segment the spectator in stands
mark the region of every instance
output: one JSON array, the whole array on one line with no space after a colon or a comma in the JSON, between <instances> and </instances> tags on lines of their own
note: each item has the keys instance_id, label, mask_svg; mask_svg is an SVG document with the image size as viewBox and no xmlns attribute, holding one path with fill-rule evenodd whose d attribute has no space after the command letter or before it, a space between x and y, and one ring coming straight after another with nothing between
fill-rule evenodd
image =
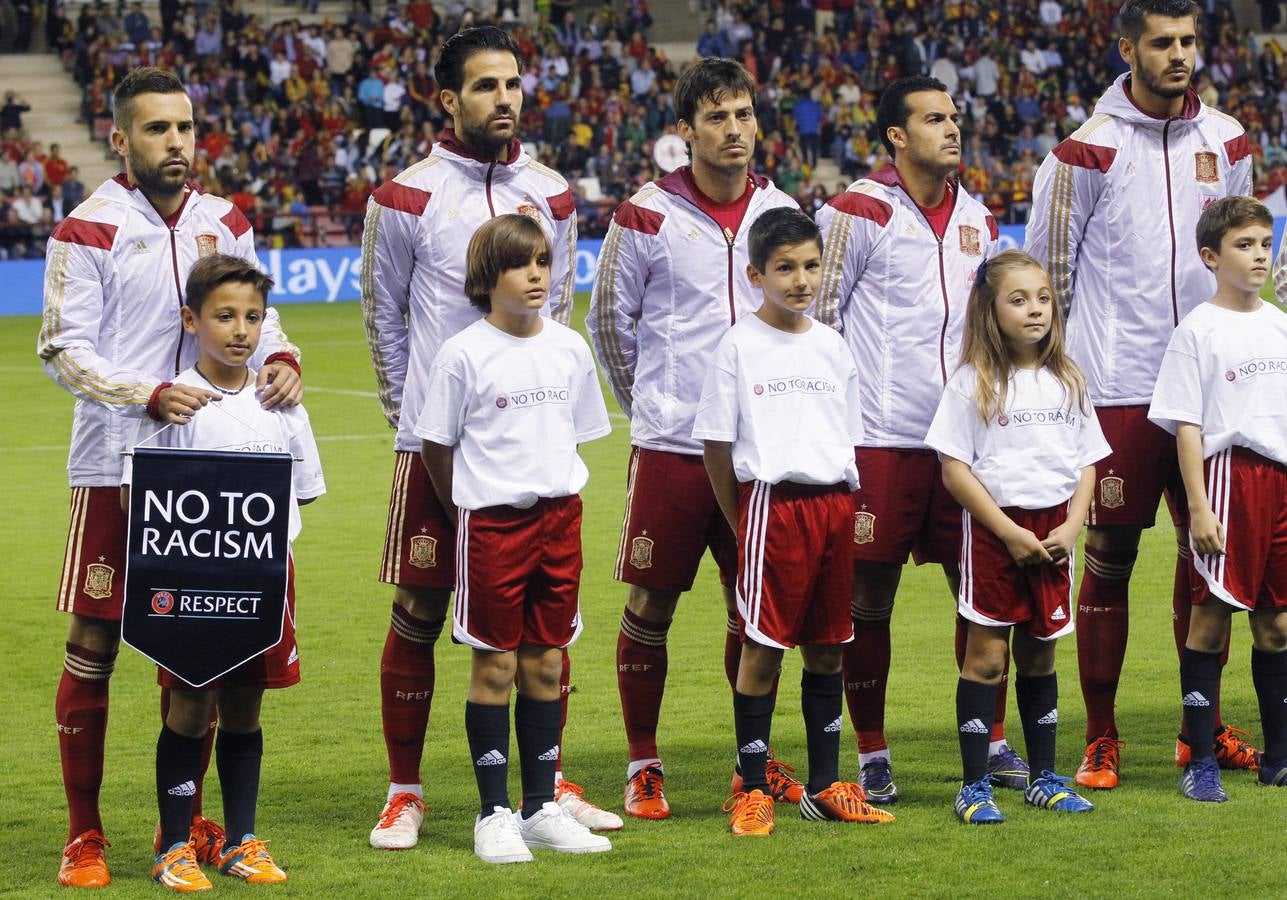
<instances>
[{"instance_id":1,"label":"spectator in stands","mask_svg":"<svg viewBox=\"0 0 1287 900\"><path fill-rule=\"evenodd\" d=\"M44 160L43 167L44 181L51 186L61 186L68 176L68 164L65 159L61 157L61 148L57 142L50 145L50 155Z\"/></svg>"},{"instance_id":2,"label":"spectator in stands","mask_svg":"<svg viewBox=\"0 0 1287 900\"><path fill-rule=\"evenodd\" d=\"M16 192L21 180L17 164L9 153L0 151L0 194L8 195Z\"/></svg>"},{"instance_id":3,"label":"spectator in stands","mask_svg":"<svg viewBox=\"0 0 1287 900\"><path fill-rule=\"evenodd\" d=\"M703 33L698 39L696 51L697 55L703 58L728 56L722 38L717 29L717 25L715 19L708 19Z\"/></svg>"},{"instance_id":4,"label":"spectator in stands","mask_svg":"<svg viewBox=\"0 0 1287 900\"><path fill-rule=\"evenodd\" d=\"M803 162L811 168L816 167L818 159L822 116L822 107L809 88L807 82L797 87L801 92L796 98L793 110L793 115L799 139Z\"/></svg>"},{"instance_id":5,"label":"spectator in stands","mask_svg":"<svg viewBox=\"0 0 1287 900\"><path fill-rule=\"evenodd\" d=\"M13 91L6 91L3 105L0 109L0 133L13 129L21 130L22 126L21 115L25 112L30 111L31 107Z\"/></svg>"},{"instance_id":6,"label":"spectator in stands","mask_svg":"<svg viewBox=\"0 0 1287 900\"><path fill-rule=\"evenodd\" d=\"M37 225L41 220L43 215L44 207L39 197L34 195L30 186L23 184L19 187L17 196L12 203L12 208L16 214L19 221L28 225Z\"/></svg>"},{"instance_id":7,"label":"spectator in stands","mask_svg":"<svg viewBox=\"0 0 1287 900\"><path fill-rule=\"evenodd\" d=\"M63 183L62 188L65 208L69 211L73 210L83 202L85 195L85 186L80 180L78 167L74 166L69 168L67 180Z\"/></svg>"}]
</instances>

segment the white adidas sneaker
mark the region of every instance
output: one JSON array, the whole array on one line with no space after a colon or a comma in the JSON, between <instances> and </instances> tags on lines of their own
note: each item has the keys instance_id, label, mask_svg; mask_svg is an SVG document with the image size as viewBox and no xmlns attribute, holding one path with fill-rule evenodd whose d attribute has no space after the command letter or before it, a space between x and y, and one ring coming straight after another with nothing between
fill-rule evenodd
<instances>
[{"instance_id":1,"label":"white adidas sneaker","mask_svg":"<svg viewBox=\"0 0 1287 900\"><path fill-rule=\"evenodd\" d=\"M605 852L612 848L608 838L594 834L564 807L552 801L546 803L530 818L517 817L517 825L523 842L530 848L543 848L570 853L588 853Z\"/></svg>"},{"instance_id":2,"label":"white adidas sneaker","mask_svg":"<svg viewBox=\"0 0 1287 900\"><path fill-rule=\"evenodd\" d=\"M477 818L474 831L475 853L480 860L493 864L501 864L529 862L533 859L518 825L517 818L510 809L496 806L490 816Z\"/></svg>"},{"instance_id":3,"label":"white adidas sneaker","mask_svg":"<svg viewBox=\"0 0 1287 900\"><path fill-rule=\"evenodd\" d=\"M623 820L618 815L598 807L583 798L584 788L562 779L556 784L555 795L555 802L567 811L582 825L594 832L616 831L623 827Z\"/></svg>"}]
</instances>

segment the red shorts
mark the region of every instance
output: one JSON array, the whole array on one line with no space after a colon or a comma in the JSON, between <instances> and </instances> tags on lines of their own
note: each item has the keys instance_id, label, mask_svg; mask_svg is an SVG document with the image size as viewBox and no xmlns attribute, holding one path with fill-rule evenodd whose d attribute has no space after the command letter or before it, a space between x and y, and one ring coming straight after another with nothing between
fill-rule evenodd
<instances>
[{"instance_id":1,"label":"red shorts","mask_svg":"<svg viewBox=\"0 0 1287 900\"><path fill-rule=\"evenodd\" d=\"M737 605L747 639L772 647L788 650L798 645L838 645L854 639L850 610L853 574L852 495L845 484L819 486L788 483L770 484L758 481L739 484Z\"/></svg>"},{"instance_id":2,"label":"red shorts","mask_svg":"<svg viewBox=\"0 0 1287 900\"><path fill-rule=\"evenodd\" d=\"M961 508L942 483L941 465L934 450L860 447L854 452L862 485L854 495L854 519L853 536L855 560L904 564L910 553L918 565L926 563L952 563L959 557L961 536Z\"/></svg>"},{"instance_id":3,"label":"red shorts","mask_svg":"<svg viewBox=\"0 0 1287 900\"><path fill-rule=\"evenodd\" d=\"M1004 543L967 513L962 512L963 538L960 557L961 583L957 610L964 619L983 625L1002 627L1026 623L1032 636L1044 640L1052 640L1073 631L1075 550L1064 565L1045 563L1022 567L1015 563ZM1003 510L1010 518L1042 539L1067 519L1067 504L1046 509L1028 510L1010 507Z\"/></svg>"},{"instance_id":4,"label":"red shorts","mask_svg":"<svg viewBox=\"0 0 1287 900\"><path fill-rule=\"evenodd\" d=\"M1159 502L1165 493L1173 522L1177 527L1184 524L1187 505L1179 472L1175 437L1147 419L1147 405L1096 407L1096 414L1111 451L1110 456L1096 463L1096 484L1087 520L1090 526L1119 526L1152 527L1155 523Z\"/></svg>"},{"instance_id":5,"label":"red shorts","mask_svg":"<svg viewBox=\"0 0 1287 900\"><path fill-rule=\"evenodd\" d=\"M197 689L167 670L158 666L157 683L163 687L173 689L210 691L228 684L242 685L267 689L288 687L300 682L299 655L296 642L294 568L292 556L288 561L287 601L281 640L273 647L222 676Z\"/></svg>"},{"instance_id":6,"label":"red shorts","mask_svg":"<svg viewBox=\"0 0 1287 900\"><path fill-rule=\"evenodd\" d=\"M456 539L456 595L453 624L453 639L481 650L512 651L524 644L547 647L566 647L576 640L582 629L579 607L579 581L582 568L581 528L582 504L579 496L542 499L526 510L503 505L472 511L461 509Z\"/></svg>"},{"instance_id":7,"label":"red shorts","mask_svg":"<svg viewBox=\"0 0 1287 900\"><path fill-rule=\"evenodd\" d=\"M629 466L626 509L614 578L650 590L684 592L691 589L703 554L709 548L720 570L721 581L729 586L737 574L737 542L716 500L702 457L633 447Z\"/></svg>"},{"instance_id":8,"label":"red shorts","mask_svg":"<svg viewBox=\"0 0 1287 900\"><path fill-rule=\"evenodd\" d=\"M394 473L379 581L392 584L450 590L455 584L454 562L450 550L454 545L454 529L449 517L443 509L419 455L409 451L398 451L396 455Z\"/></svg>"},{"instance_id":9,"label":"red shorts","mask_svg":"<svg viewBox=\"0 0 1287 900\"><path fill-rule=\"evenodd\" d=\"M1287 467L1242 447L1234 447L1214 455L1205 461L1206 487L1209 499L1225 534L1225 554L1198 554L1190 542L1192 566L1199 577L1191 579L1193 603L1202 604L1213 596L1242 610L1287 607Z\"/></svg>"},{"instance_id":10,"label":"red shorts","mask_svg":"<svg viewBox=\"0 0 1287 900\"><path fill-rule=\"evenodd\" d=\"M121 620L128 539L128 517L121 505L120 487L72 487L69 529L57 605L58 610L84 616L113 621Z\"/></svg>"}]
</instances>

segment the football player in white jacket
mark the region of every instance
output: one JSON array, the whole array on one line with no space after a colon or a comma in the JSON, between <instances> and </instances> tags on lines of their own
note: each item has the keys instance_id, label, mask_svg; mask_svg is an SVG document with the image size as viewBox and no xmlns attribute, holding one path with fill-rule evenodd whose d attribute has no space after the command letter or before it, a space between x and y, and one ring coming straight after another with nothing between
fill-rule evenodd
<instances>
[{"instance_id":1,"label":"football player in white jacket","mask_svg":"<svg viewBox=\"0 0 1287 900\"><path fill-rule=\"evenodd\" d=\"M1098 466L1085 549L1085 574L1078 595L1077 642L1082 691L1087 710L1086 752L1075 781L1086 787L1108 789L1117 786L1120 740L1113 708L1127 643L1129 582L1143 528L1152 526L1164 491L1176 526L1178 549L1173 605L1177 649L1182 652L1190 614L1189 555L1183 490L1172 437L1146 417L1156 378L1171 333L1179 321L1214 292L1214 279L1194 250L1195 230L1202 211L1220 197L1251 192L1251 145L1241 125L1230 116L1203 105L1190 84L1196 62L1198 4L1187 0L1129 0L1121 6L1119 50L1132 69L1107 88L1087 122L1046 156L1037 174L1025 248L1048 268L1059 301L1069 312L1069 352L1086 373L1089 394L1113 453ZM1259 755L1235 730L1219 724L1215 752L1225 767L1257 768ZM1177 741L1176 764L1189 762L1189 744Z\"/></svg>"},{"instance_id":2,"label":"football player in white jacket","mask_svg":"<svg viewBox=\"0 0 1287 900\"><path fill-rule=\"evenodd\" d=\"M72 491L71 520L57 608L72 614L55 711L71 829L57 880L62 885L92 887L110 882L99 803L110 680L119 643L128 524L119 499L123 454L137 419L146 416L182 426L204 404L221 399L217 392L168 381L195 361L195 347L182 330L180 311L187 274L198 258L226 252L257 264L251 225L231 202L206 194L188 179L194 151L194 111L182 83L171 73L143 67L124 77L115 91L113 147L125 162L125 172L105 182L59 224L48 243L42 325L36 349L48 374L76 398L68 471ZM302 393L296 349L287 342L274 311L269 308L255 364L260 402L266 407L298 404ZM192 829L202 860L210 862L222 843L222 829L197 815Z\"/></svg>"}]
</instances>

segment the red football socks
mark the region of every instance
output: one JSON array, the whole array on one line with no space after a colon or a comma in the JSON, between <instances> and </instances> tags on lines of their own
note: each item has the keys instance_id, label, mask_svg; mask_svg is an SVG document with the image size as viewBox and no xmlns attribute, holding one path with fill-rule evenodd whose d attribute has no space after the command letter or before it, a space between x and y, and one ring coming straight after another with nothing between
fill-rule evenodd
<instances>
[{"instance_id":1,"label":"red football socks","mask_svg":"<svg viewBox=\"0 0 1287 900\"><path fill-rule=\"evenodd\" d=\"M413 617L401 605L393 604L391 623L381 659L380 672L382 721L392 784L417 784L421 782L420 767L435 681L434 646L446 620L428 621Z\"/></svg>"},{"instance_id":2,"label":"red football socks","mask_svg":"<svg viewBox=\"0 0 1287 900\"><path fill-rule=\"evenodd\" d=\"M114 668L115 654L94 651L68 642L66 646L65 662L56 697L55 710L59 739L59 750L70 821L69 840L87 830L103 830L99 807L99 794L102 782L108 706L109 680Z\"/></svg>"}]
</instances>

